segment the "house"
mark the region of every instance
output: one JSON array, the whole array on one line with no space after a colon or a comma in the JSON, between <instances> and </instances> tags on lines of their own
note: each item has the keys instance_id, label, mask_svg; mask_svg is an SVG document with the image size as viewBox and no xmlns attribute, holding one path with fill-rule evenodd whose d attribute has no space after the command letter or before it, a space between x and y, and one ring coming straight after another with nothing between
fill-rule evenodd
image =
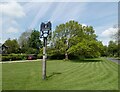
<instances>
[{"instance_id":1,"label":"house","mask_svg":"<svg viewBox=\"0 0 120 92\"><path fill-rule=\"evenodd\" d=\"M7 46L4 44L0 44L0 54L6 54L7 52L8 46Z\"/></svg>"}]
</instances>

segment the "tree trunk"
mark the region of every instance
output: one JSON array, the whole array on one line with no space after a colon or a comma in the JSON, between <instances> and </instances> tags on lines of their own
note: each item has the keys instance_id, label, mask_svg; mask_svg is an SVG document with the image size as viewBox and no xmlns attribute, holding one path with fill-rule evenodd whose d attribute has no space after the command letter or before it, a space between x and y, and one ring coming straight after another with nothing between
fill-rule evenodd
<instances>
[{"instance_id":1,"label":"tree trunk","mask_svg":"<svg viewBox=\"0 0 120 92\"><path fill-rule=\"evenodd\" d=\"M65 55L65 60L68 60L68 54L66 50Z\"/></svg>"},{"instance_id":2,"label":"tree trunk","mask_svg":"<svg viewBox=\"0 0 120 92\"><path fill-rule=\"evenodd\" d=\"M68 52L67 54L68 46L68 37L66 41L67 48L65 52L65 60L68 60Z\"/></svg>"}]
</instances>

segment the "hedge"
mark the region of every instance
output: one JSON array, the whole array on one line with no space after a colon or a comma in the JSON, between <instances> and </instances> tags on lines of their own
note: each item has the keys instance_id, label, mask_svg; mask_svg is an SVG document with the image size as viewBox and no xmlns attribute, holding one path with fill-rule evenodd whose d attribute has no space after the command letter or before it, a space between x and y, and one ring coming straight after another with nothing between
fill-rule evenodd
<instances>
[{"instance_id":1,"label":"hedge","mask_svg":"<svg viewBox=\"0 0 120 92\"><path fill-rule=\"evenodd\" d=\"M42 59L43 57L43 55L42 54L38 54L37 57L37 59Z\"/></svg>"},{"instance_id":2,"label":"hedge","mask_svg":"<svg viewBox=\"0 0 120 92\"><path fill-rule=\"evenodd\" d=\"M26 60L27 59L27 55L25 54L4 54L6 55L2 55L2 61L8 61L21 60Z\"/></svg>"},{"instance_id":3,"label":"hedge","mask_svg":"<svg viewBox=\"0 0 120 92\"><path fill-rule=\"evenodd\" d=\"M27 60L29 55L27 54L6 54L2 55L2 61L9 61L22 60ZM61 59L65 59L65 55L63 54L50 54L52 55L48 54L47 57L47 59L57 59L57 60ZM68 54L69 59L78 59L78 57L74 55L69 54L69 56ZM43 57L43 55L42 54L38 54L36 57L36 59L42 59ZM35 56L32 54L31 54L31 55Z\"/></svg>"}]
</instances>

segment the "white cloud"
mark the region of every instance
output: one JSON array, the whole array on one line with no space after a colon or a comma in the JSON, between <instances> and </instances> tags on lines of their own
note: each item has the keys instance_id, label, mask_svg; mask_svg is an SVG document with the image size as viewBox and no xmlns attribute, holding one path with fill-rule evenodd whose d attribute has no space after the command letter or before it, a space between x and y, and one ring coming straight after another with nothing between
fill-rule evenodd
<instances>
[{"instance_id":1,"label":"white cloud","mask_svg":"<svg viewBox=\"0 0 120 92\"><path fill-rule=\"evenodd\" d=\"M84 27L88 26L86 24L82 24L82 27L86 26Z\"/></svg>"},{"instance_id":2,"label":"white cloud","mask_svg":"<svg viewBox=\"0 0 120 92\"><path fill-rule=\"evenodd\" d=\"M0 21L1 19L0 23L0 27L1 31L0 30L1 34L1 36L0 40L1 38L0 42L5 43L3 42L9 38L17 37L19 35L15 35L14 33L18 33L19 31L19 27L20 29L19 25L20 26L17 21L25 16L25 13L23 9L24 9L23 6L20 5L20 3L18 3L14 0L11 1L13 2L10 2L0 3L0 14L3 16L0 16Z\"/></svg>"},{"instance_id":3,"label":"white cloud","mask_svg":"<svg viewBox=\"0 0 120 92\"><path fill-rule=\"evenodd\" d=\"M96 33L98 36L98 40L102 41L104 45L108 45L108 44L110 40L114 40L113 37L113 36L118 30L118 28L109 27L108 29L108 26L106 26L102 27L104 26L101 27L96 29L97 31L97 33ZM103 32L100 31L104 30ZM107 30L105 30L105 29L106 29Z\"/></svg>"},{"instance_id":4,"label":"white cloud","mask_svg":"<svg viewBox=\"0 0 120 92\"><path fill-rule=\"evenodd\" d=\"M108 29L102 32L101 36L106 37L110 37L115 34L118 30L117 28L108 28Z\"/></svg>"},{"instance_id":5,"label":"white cloud","mask_svg":"<svg viewBox=\"0 0 120 92\"><path fill-rule=\"evenodd\" d=\"M20 31L16 28L12 27L9 28L5 31L8 33L16 33Z\"/></svg>"},{"instance_id":6,"label":"white cloud","mask_svg":"<svg viewBox=\"0 0 120 92\"><path fill-rule=\"evenodd\" d=\"M1 7L0 12L1 13L4 15L11 17L15 17L19 18L25 16L25 14L22 7L19 3L15 2L11 2L7 3L4 3L0 4L0 9Z\"/></svg>"}]
</instances>

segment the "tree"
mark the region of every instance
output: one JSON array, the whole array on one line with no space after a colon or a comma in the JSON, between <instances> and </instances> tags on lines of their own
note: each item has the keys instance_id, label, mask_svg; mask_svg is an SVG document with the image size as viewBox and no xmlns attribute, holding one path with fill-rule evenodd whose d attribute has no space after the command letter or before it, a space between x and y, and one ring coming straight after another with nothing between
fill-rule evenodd
<instances>
[{"instance_id":1,"label":"tree","mask_svg":"<svg viewBox=\"0 0 120 92\"><path fill-rule=\"evenodd\" d=\"M108 50L108 52L110 56L114 56L117 55L118 48L118 44L117 46L116 42L112 41L109 41Z\"/></svg>"},{"instance_id":2,"label":"tree","mask_svg":"<svg viewBox=\"0 0 120 92\"><path fill-rule=\"evenodd\" d=\"M28 50L29 46L28 41L30 37L31 33L31 31L26 31L22 33L18 40L19 46L20 44L21 52L24 53Z\"/></svg>"},{"instance_id":3,"label":"tree","mask_svg":"<svg viewBox=\"0 0 120 92\"><path fill-rule=\"evenodd\" d=\"M94 40L91 41L83 40L82 41L78 43L78 44L71 47L68 51L71 55L72 52L73 54L79 56L77 57L81 57L86 58L84 57L91 58L98 57L102 54L100 53L103 52L103 47L102 49L103 45L102 46L101 42L98 42Z\"/></svg>"},{"instance_id":4,"label":"tree","mask_svg":"<svg viewBox=\"0 0 120 92\"><path fill-rule=\"evenodd\" d=\"M34 29L33 31L32 29L32 32L30 36L28 41L29 45L29 47L36 49L37 48L38 50L40 46L42 46L40 38L40 32Z\"/></svg>"},{"instance_id":5,"label":"tree","mask_svg":"<svg viewBox=\"0 0 120 92\"><path fill-rule=\"evenodd\" d=\"M108 49L108 47L107 46L103 46L103 49L101 53L101 56L107 56L105 57L109 56Z\"/></svg>"},{"instance_id":6,"label":"tree","mask_svg":"<svg viewBox=\"0 0 120 92\"><path fill-rule=\"evenodd\" d=\"M120 57L120 25L115 25L114 28L118 31L116 33L111 36L114 38L114 39L117 45L117 57Z\"/></svg>"},{"instance_id":7,"label":"tree","mask_svg":"<svg viewBox=\"0 0 120 92\"><path fill-rule=\"evenodd\" d=\"M75 21L70 21L64 24L61 24L57 26L53 34L53 38L54 48L56 48L58 54L59 53L64 53L65 55L65 59L68 59L68 54L73 54L78 56L87 57L96 57L100 56L100 50L102 50L102 47L99 46L103 46L102 43L101 43L96 39L97 37L94 30L92 26L83 26L77 22Z\"/></svg>"},{"instance_id":8,"label":"tree","mask_svg":"<svg viewBox=\"0 0 120 92\"><path fill-rule=\"evenodd\" d=\"M65 55L65 59L68 59L68 54L67 50L69 49L72 44L70 42L70 38L71 38L76 35L78 34L78 30L80 30L80 26L82 26L78 24L80 23L74 21L70 21L65 24L61 24L57 26L53 34L54 44L55 48L59 51L58 52L64 53Z\"/></svg>"},{"instance_id":9,"label":"tree","mask_svg":"<svg viewBox=\"0 0 120 92\"><path fill-rule=\"evenodd\" d=\"M31 31L27 31L23 33L22 34L19 39L19 43L21 47L21 51L22 53L31 54L38 54L39 52L40 47L42 47L41 41L39 37L40 36L40 32L34 29Z\"/></svg>"},{"instance_id":10,"label":"tree","mask_svg":"<svg viewBox=\"0 0 120 92\"><path fill-rule=\"evenodd\" d=\"M34 29L33 31L32 29L32 32L28 41L29 46L32 50L33 49L34 52L31 53L38 54L39 53L39 49L43 46L42 45L40 38L40 32Z\"/></svg>"},{"instance_id":11,"label":"tree","mask_svg":"<svg viewBox=\"0 0 120 92\"><path fill-rule=\"evenodd\" d=\"M7 54L15 53L19 53L19 45L16 39L11 40L9 37L8 41L7 39L4 44L7 46L8 46L9 49L7 49Z\"/></svg>"}]
</instances>

